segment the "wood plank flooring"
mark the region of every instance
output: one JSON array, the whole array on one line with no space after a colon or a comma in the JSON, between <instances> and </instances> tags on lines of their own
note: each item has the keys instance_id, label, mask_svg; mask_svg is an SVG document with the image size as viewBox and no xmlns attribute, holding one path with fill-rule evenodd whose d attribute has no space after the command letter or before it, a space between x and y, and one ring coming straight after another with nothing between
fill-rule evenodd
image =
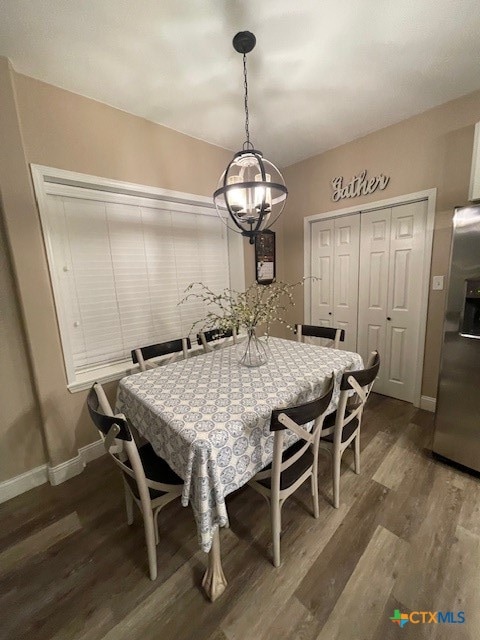
<instances>
[{"instance_id":1,"label":"wood plank flooring","mask_svg":"<svg viewBox=\"0 0 480 640\"><path fill-rule=\"evenodd\" d=\"M362 474L357 476L352 472L353 456L347 451L342 472L340 509L332 509L329 457L321 457L321 510L319 520L312 517L308 482L283 508L282 566L276 570L270 562L271 545L268 512L264 499L246 487L228 498L231 529L221 531L223 565L229 584L227 592L215 603L207 602L199 588L207 557L198 549L192 513L175 501L160 515L159 574L156 582L149 581L142 523L138 513L132 528L126 524L120 474L106 456L90 464L83 474L55 488L45 484L0 506L0 640L158 640L380 640L421 638L475 640L480 639L480 480L433 459L429 452L434 416L396 400L372 394L365 414L362 438ZM465 611L466 624L407 624L402 630L389 620L394 611Z\"/></svg>"}]
</instances>

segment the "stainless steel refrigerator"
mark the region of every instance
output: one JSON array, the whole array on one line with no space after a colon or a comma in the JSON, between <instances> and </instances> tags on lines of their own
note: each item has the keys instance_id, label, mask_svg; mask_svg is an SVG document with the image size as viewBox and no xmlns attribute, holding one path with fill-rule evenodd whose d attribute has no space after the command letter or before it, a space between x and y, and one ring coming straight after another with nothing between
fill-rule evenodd
<instances>
[{"instance_id":1,"label":"stainless steel refrigerator","mask_svg":"<svg viewBox=\"0 0 480 640\"><path fill-rule=\"evenodd\" d=\"M435 417L434 452L453 461L480 472L480 205L455 209L448 295L444 326L442 356Z\"/></svg>"}]
</instances>

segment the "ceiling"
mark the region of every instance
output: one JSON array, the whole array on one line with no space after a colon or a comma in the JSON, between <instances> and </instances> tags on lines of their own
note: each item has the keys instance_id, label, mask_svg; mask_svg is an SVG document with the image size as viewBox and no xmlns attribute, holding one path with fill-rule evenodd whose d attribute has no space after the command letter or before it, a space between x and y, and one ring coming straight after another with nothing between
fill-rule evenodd
<instances>
[{"instance_id":1,"label":"ceiling","mask_svg":"<svg viewBox=\"0 0 480 640\"><path fill-rule=\"evenodd\" d=\"M361 136L459 96L480 88L480 0L71 0L0 0L0 54L9 57L17 71L103 102L231 150L239 149L244 141L242 57L232 49L231 40L236 31L249 29L257 35L257 46L248 58L251 134L254 144L272 161L283 167Z\"/></svg>"}]
</instances>

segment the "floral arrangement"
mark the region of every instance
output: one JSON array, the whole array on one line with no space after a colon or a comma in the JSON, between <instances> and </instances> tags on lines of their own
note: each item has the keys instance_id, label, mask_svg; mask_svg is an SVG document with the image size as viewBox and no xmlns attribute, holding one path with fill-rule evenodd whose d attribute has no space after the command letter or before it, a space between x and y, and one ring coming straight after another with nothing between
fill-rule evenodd
<instances>
[{"instance_id":1,"label":"floral arrangement","mask_svg":"<svg viewBox=\"0 0 480 640\"><path fill-rule=\"evenodd\" d=\"M252 283L243 293L228 288L217 294L201 282L191 283L185 291L186 295L180 303L181 304L191 299L199 300L207 305L208 311L205 318L194 323L192 330L199 324L203 324L203 329L217 328L224 332L244 327L250 332L260 325L265 326L265 334L268 338L272 323L280 323L292 329L284 317L288 307L294 306L293 292L295 288L304 284L304 279L294 284L275 281L268 285L261 285L256 282Z\"/></svg>"}]
</instances>

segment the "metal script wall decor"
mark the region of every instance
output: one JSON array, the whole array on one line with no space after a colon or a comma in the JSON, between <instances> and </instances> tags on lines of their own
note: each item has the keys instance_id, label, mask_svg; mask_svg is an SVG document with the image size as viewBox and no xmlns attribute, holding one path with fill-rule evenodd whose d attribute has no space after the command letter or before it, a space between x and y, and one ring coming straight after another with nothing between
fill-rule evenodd
<instances>
[{"instance_id":1,"label":"metal script wall decor","mask_svg":"<svg viewBox=\"0 0 480 640\"><path fill-rule=\"evenodd\" d=\"M381 174L372 178L367 178L367 170L364 170L350 181L347 185L343 186L343 177L336 177L331 182L333 190L332 200L335 202L345 198L352 198L373 193L378 189L383 191L387 186L391 177Z\"/></svg>"}]
</instances>

